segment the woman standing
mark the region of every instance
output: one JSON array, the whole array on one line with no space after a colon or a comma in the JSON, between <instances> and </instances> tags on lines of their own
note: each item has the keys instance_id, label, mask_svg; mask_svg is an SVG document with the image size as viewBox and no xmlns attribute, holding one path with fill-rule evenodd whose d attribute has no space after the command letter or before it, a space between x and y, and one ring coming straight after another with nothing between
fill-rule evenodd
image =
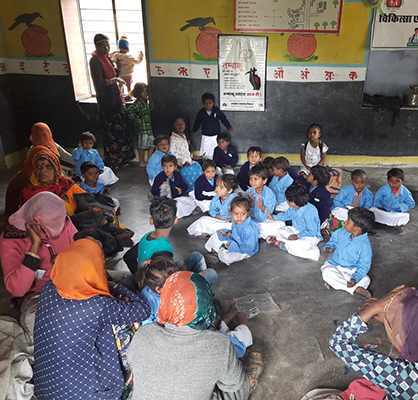
<instances>
[{"instance_id":1,"label":"woman standing","mask_svg":"<svg viewBox=\"0 0 418 400\"><path fill-rule=\"evenodd\" d=\"M101 125L103 133L105 156L105 164L113 169L117 169L127 164L127 162L135 157L133 150L132 144L126 132L126 122L124 101L118 87L118 82L125 83L121 78L117 77L113 65L108 56L110 47L108 37L102 34L96 34L94 38L96 49L92 54L89 64L92 78L96 93L100 116Z\"/></svg>"}]
</instances>

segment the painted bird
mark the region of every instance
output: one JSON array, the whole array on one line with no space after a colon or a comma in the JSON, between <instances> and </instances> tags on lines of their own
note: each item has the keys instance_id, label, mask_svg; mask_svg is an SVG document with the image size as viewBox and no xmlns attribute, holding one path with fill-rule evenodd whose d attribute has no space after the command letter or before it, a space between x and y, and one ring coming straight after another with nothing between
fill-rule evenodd
<instances>
[{"instance_id":1,"label":"painted bird","mask_svg":"<svg viewBox=\"0 0 418 400\"><path fill-rule=\"evenodd\" d=\"M214 21L213 17L205 17L207 18L202 17L198 17L190 20L187 20L188 24L179 29L183 31L191 27L198 27L201 32L207 24L212 23L216 25L215 21Z\"/></svg>"},{"instance_id":2,"label":"painted bird","mask_svg":"<svg viewBox=\"0 0 418 400\"><path fill-rule=\"evenodd\" d=\"M43 18L38 12L34 12L36 13L28 14L29 13L22 14L15 18L15 21L9 28L10 31L14 29L19 25L23 23L27 25L27 27L30 27L33 21L38 17Z\"/></svg>"}]
</instances>

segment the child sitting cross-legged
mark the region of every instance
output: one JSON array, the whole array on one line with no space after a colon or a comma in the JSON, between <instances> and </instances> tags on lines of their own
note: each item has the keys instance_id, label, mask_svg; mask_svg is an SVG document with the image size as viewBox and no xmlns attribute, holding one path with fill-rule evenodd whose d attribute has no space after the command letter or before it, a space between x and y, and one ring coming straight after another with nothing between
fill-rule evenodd
<instances>
[{"instance_id":1,"label":"child sitting cross-legged","mask_svg":"<svg viewBox=\"0 0 418 400\"><path fill-rule=\"evenodd\" d=\"M153 182L155 178L159 173L163 171L161 163L161 160L163 156L170 153L169 136L159 136L155 138L153 143L156 150L149 159L146 169L149 177L149 182L152 187Z\"/></svg>"},{"instance_id":2,"label":"child sitting cross-legged","mask_svg":"<svg viewBox=\"0 0 418 400\"><path fill-rule=\"evenodd\" d=\"M248 161L243 164L237 176L237 179L242 190L245 191L250 187L249 178L249 171L256 165L261 162L262 155L262 151L260 147L256 146L253 146L248 149L247 154Z\"/></svg>"},{"instance_id":3,"label":"child sitting cross-legged","mask_svg":"<svg viewBox=\"0 0 418 400\"><path fill-rule=\"evenodd\" d=\"M356 293L366 297L371 297L370 293L367 289L370 283L370 279L367 274L370 269L372 257L372 248L367 234L372 230L375 219L373 212L363 207L357 207L348 211L348 218L345 224L345 228L341 228L333 233L330 240L325 247L327 261L321 268L323 278L325 286L329 289L330 286L336 290L344 290L352 294Z\"/></svg>"},{"instance_id":4,"label":"child sitting cross-legged","mask_svg":"<svg viewBox=\"0 0 418 400\"><path fill-rule=\"evenodd\" d=\"M287 158L283 157L278 157L272 160L271 166L274 175L268 187L274 191L276 198L276 204L275 211L280 212L280 211L284 212L288 210L289 206L286 200L285 192L288 187L293 183L293 178L289 175L288 171L290 168L290 164Z\"/></svg>"},{"instance_id":5,"label":"child sitting cross-legged","mask_svg":"<svg viewBox=\"0 0 418 400\"><path fill-rule=\"evenodd\" d=\"M226 174L235 174L233 169L236 165L238 161L238 154L236 148L230 144L229 137L228 133L220 133L217 138L218 146L214 150L213 159L216 163L217 175Z\"/></svg>"},{"instance_id":6,"label":"child sitting cross-legged","mask_svg":"<svg viewBox=\"0 0 418 400\"><path fill-rule=\"evenodd\" d=\"M230 230L219 230L211 236L209 240L206 242L205 247L209 252L217 253L219 260L227 265L246 259L257 253L259 248L258 237L258 229L257 225L250 217L250 201L245 198L236 196L232 201L231 206L232 226ZM208 261L215 261L208 257Z\"/></svg>"},{"instance_id":7,"label":"child sitting cross-legged","mask_svg":"<svg viewBox=\"0 0 418 400\"><path fill-rule=\"evenodd\" d=\"M163 171L161 172L155 177L151 190L152 196L164 196L175 199L177 202L177 217L180 218L190 215L193 211L195 207L193 199L186 195L187 187L180 174L176 169L177 165L177 160L173 155L167 154L161 158L161 163Z\"/></svg>"},{"instance_id":8,"label":"child sitting cross-legged","mask_svg":"<svg viewBox=\"0 0 418 400\"><path fill-rule=\"evenodd\" d=\"M407 211L415 207L415 202L410 191L403 185L404 181L404 171L399 168L393 168L387 172L387 179L388 183L380 188L375 194L373 206L371 209L375 216L376 222L390 226L395 226L398 230L402 231L405 225L409 222L410 216Z\"/></svg>"},{"instance_id":9,"label":"child sitting cross-legged","mask_svg":"<svg viewBox=\"0 0 418 400\"><path fill-rule=\"evenodd\" d=\"M230 174L225 174L217 178L215 191L216 195L209 204L209 212L210 216L203 216L197 220L187 228L188 234L195 236L205 236L210 235L221 229L231 229L232 221L230 210L231 201L237 196L233 191L238 188L238 183L234 175Z\"/></svg>"},{"instance_id":10,"label":"child sitting cross-legged","mask_svg":"<svg viewBox=\"0 0 418 400\"><path fill-rule=\"evenodd\" d=\"M200 177L196 179L194 189L193 191L189 192L189 196L194 200L196 207L199 207L202 212L206 212L209 211L209 207L212 200L216 194L215 192L217 176L216 173L216 163L210 159L206 159L202 165L202 169L203 173Z\"/></svg>"},{"instance_id":11,"label":"child sitting cross-legged","mask_svg":"<svg viewBox=\"0 0 418 400\"><path fill-rule=\"evenodd\" d=\"M289 208L287 212L269 216L270 220L278 221L270 225L270 228L276 228L276 232L274 236L267 236L266 241L268 244L277 246L290 254L303 258L311 259L317 261L321 255L317 245L322 239L320 232L320 224L317 210L313 205L309 203L309 193L305 186L299 182L295 182L288 187L285 193Z\"/></svg>"}]
</instances>

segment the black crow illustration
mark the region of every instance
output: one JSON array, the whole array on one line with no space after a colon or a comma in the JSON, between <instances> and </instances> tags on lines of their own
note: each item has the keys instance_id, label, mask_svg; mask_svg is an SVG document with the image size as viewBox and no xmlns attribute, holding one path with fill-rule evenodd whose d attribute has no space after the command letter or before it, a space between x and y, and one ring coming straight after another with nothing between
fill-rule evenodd
<instances>
[{"instance_id":1,"label":"black crow illustration","mask_svg":"<svg viewBox=\"0 0 418 400\"><path fill-rule=\"evenodd\" d=\"M14 29L19 25L23 23L27 25L27 27L31 26L32 22L38 17L43 18L38 12L34 12L36 13L28 14L29 13L22 14L15 18L15 21L9 28L10 31Z\"/></svg>"},{"instance_id":2,"label":"black crow illustration","mask_svg":"<svg viewBox=\"0 0 418 400\"><path fill-rule=\"evenodd\" d=\"M179 29L183 31L191 27L198 27L201 32L207 24L212 23L216 26L216 24L213 17L205 17L207 18L202 17L198 17L190 20L187 20L188 24Z\"/></svg>"}]
</instances>

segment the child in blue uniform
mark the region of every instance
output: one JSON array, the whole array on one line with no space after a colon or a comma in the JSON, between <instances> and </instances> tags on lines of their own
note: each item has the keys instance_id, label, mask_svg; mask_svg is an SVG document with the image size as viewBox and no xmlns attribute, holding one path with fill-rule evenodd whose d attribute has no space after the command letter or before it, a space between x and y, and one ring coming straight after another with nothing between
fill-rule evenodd
<instances>
[{"instance_id":1,"label":"child in blue uniform","mask_svg":"<svg viewBox=\"0 0 418 400\"><path fill-rule=\"evenodd\" d=\"M205 248L210 252L217 252L220 261L228 265L250 257L257 253L259 248L258 239L258 229L257 225L250 217L250 203L248 199L241 197L235 197L231 203L231 213L233 221L231 230L220 230L213 234L205 244Z\"/></svg>"},{"instance_id":2,"label":"child in blue uniform","mask_svg":"<svg viewBox=\"0 0 418 400\"><path fill-rule=\"evenodd\" d=\"M210 235L221 229L231 229L232 218L230 212L230 204L233 198L237 196L234 191L238 186L235 176L231 174L225 174L217 178L215 191L216 195L209 204L209 211L210 217L204 216L200 218L188 227L188 234L196 236L205 236Z\"/></svg>"},{"instance_id":3,"label":"child in blue uniform","mask_svg":"<svg viewBox=\"0 0 418 400\"><path fill-rule=\"evenodd\" d=\"M169 136L158 136L153 143L156 150L149 159L146 169L149 177L149 182L152 187L153 182L155 178L162 170L161 160L163 156L167 154L171 154L169 148L170 148L169 143Z\"/></svg>"},{"instance_id":4,"label":"child in blue uniform","mask_svg":"<svg viewBox=\"0 0 418 400\"><path fill-rule=\"evenodd\" d=\"M235 174L233 169L236 165L238 161L238 155L237 151L235 147L229 143L229 135L226 133L220 133L217 138L218 146L214 150L213 160L215 161L218 175L225 174Z\"/></svg>"},{"instance_id":5,"label":"child in blue uniform","mask_svg":"<svg viewBox=\"0 0 418 400\"><path fill-rule=\"evenodd\" d=\"M341 228L333 233L330 240L325 247L326 252L325 256L327 260L321 268L324 283L327 288L332 287L336 290L344 290L351 294L357 293L365 297L371 297L370 293L367 289L370 283L370 277L366 274L370 271L372 256L372 248L367 234L372 230L375 218L373 212L362 207L357 207L348 211L348 218L345 224L345 228Z\"/></svg>"},{"instance_id":6,"label":"child in blue uniform","mask_svg":"<svg viewBox=\"0 0 418 400\"><path fill-rule=\"evenodd\" d=\"M177 202L177 217L180 218L190 215L193 211L195 207L194 201L188 196L184 196L187 190L187 185L183 180L179 172L176 170L177 162L176 158L172 154L167 154L161 158L161 163L163 171L161 172L155 177L151 190L152 195L157 196L166 196L175 199Z\"/></svg>"},{"instance_id":7,"label":"child in blue uniform","mask_svg":"<svg viewBox=\"0 0 418 400\"><path fill-rule=\"evenodd\" d=\"M250 169L256 165L261 162L262 154L263 154L261 148L257 146L253 146L248 149L247 153L247 157L248 161L243 164L237 176L238 183L242 190L245 191L250 187L249 178L249 173Z\"/></svg>"},{"instance_id":8,"label":"child in blue uniform","mask_svg":"<svg viewBox=\"0 0 418 400\"><path fill-rule=\"evenodd\" d=\"M105 191L105 186L103 182L99 177L100 177L99 169L97 165L93 162L86 161L82 163L80 167L81 174L84 179L84 181L80 183L80 187L88 193L98 193L103 194Z\"/></svg>"},{"instance_id":9,"label":"child in blue uniform","mask_svg":"<svg viewBox=\"0 0 418 400\"><path fill-rule=\"evenodd\" d=\"M196 132L202 125L202 135L200 151L200 155L201 157L213 159L214 150L217 145L217 137L220 133L220 126L219 119L229 131L234 130L223 112L219 108L215 106L215 98L213 94L209 93L204 93L202 96L202 102L203 108L198 112L193 127L193 132Z\"/></svg>"},{"instance_id":10,"label":"child in blue uniform","mask_svg":"<svg viewBox=\"0 0 418 400\"><path fill-rule=\"evenodd\" d=\"M281 249L286 251L290 254L303 258L311 259L317 261L321 255L317 245L322 239L320 232L320 223L317 210L313 205L309 203L309 192L303 183L299 182L295 182L288 187L285 193L289 208L287 212L269 216L270 220L281 221L274 223L277 227L275 235L266 237L267 244L278 246Z\"/></svg>"},{"instance_id":11,"label":"child in blue uniform","mask_svg":"<svg viewBox=\"0 0 418 400\"><path fill-rule=\"evenodd\" d=\"M216 165L214 161L210 159L206 159L202 164L202 168L203 174L196 179L194 189L193 191L189 192L189 196L193 199L196 207L199 207L202 212L206 212L210 210L209 209L210 203L216 194L215 190L216 186L216 181L218 177L216 174Z\"/></svg>"},{"instance_id":12,"label":"child in blue uniform","mask_svg":"<svg viewBox=\"0 0 418 400\"><path fill-rule=\"evenodd\" d=\"M415 207L415 202L410 191L403 185L404 181L404 170L397 168L393 168L387 172L387 179L388 183L380 188L375 195L372 210L375 216L376 222L390 226L394 226L402 231L404 226L409 222L410 216L407 211Z\"/></svg>"},{"instance_id":13,"label":"child in blue uniform","mask_svg":"<svg viewBox=\"0 0 418 400\"><path fill-rule=\"evenodd\" d=\"M283 157L278 157L272 160L271 167L274 175L268 187L273 190L276 196L276 203L275 212L286 212L289 207L286 198L285 193L287 188L293 183L293 179L288 172L290 168L290 164L287 158Z\"/></svg>"}]
</instances>

